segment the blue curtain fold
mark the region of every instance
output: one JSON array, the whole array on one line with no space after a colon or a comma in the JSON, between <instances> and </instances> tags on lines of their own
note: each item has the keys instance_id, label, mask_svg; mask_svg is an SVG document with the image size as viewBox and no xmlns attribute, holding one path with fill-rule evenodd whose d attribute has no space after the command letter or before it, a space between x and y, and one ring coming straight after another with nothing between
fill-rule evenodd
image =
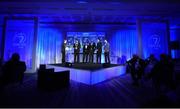
<instances>
[{"instance_id":1,"label":"blue curtain fold","mask_svg":"<svg viewBox=\"0 0 180 109\"><path fill-rule=\"evenodd\" d=\"M117 57L121 59L122 61L122 59L129 60L132 56L133 54L137 54L138 46L138 41L137 34L136 30L120 30L115 32L114 32L112 36L109 40L110 40L110 49L111 49L110 51L111 57Z\"/></svg>"},{"instance_id":2,"label":"blue curtain fold","mask_svg":"<svg viewBox=\"0 0 180 109\"><path fill-rule=\"evenodd\" d=\"M36 60L37 58L36 65L38 68L39 64L49 64L60 63L61 61L61 44L63 41L63 37L61 32L57 30L53 29L45 28L40 28L38 34L37 43Z\"/></svg>"}]
</instances>

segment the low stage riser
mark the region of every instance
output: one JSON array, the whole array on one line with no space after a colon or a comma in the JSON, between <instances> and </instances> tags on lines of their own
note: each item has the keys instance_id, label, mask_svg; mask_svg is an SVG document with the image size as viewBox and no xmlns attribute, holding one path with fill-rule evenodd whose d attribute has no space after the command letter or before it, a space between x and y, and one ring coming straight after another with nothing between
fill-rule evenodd
<instances>
[{"instance_id":1,"label":"low stage riser","mask_svg":"<svg viewBox=\"0 0 180 109\"><path fill-rule=\"evenodd\" d=\"M52 65L46 65L47 68L54 68L55 72L63 71L66 70L70 70L70 79L75 81L90 85L93 85L104 81L121 75L125 74L126 70L126 66L118 66L106 68L104 68L97 70L94 71L88 70L77 69L69 67L65 67Z\"/></svg>"}]
</instances>

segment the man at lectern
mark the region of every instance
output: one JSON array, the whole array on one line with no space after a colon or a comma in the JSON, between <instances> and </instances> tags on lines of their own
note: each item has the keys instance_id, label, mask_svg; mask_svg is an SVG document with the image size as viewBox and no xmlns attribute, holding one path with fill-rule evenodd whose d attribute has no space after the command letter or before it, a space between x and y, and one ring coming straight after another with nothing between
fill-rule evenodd
<instances>
[{"instance_id":1,"label":"man at lectern","mask_svg":"<svg viewBox=\"0 0 180 109\"><path fill-rule=\"evenodd\" d=\"M102 44L98 38L97 43L97 54L96 61L97 63L101 63L101 59L102 49Z\"/></svg>"},{"instance_id":2,"label":"man at lectern","mask_svg":"<svg viewBox=\"0 0 180 109\"><path fill-rule=\"evenodd\" d=\"M67 40L64 40L64 42L61 47L62 57L62 63L65 63L66 61L65 57L67 56L65 56L67 44Z\"/></svg>"},{"instance_id":3,"label":"man at lectern","mask_svg":"<svg viewBox=\"0 0 180 109\"><path fill-rule=\"evenodd\" d=\"M79 56L80 48L81 46L79 41L77 40L76 39L74 46L73 45L74 49L74 63L79 63Z\"/></svg>"}]
</instances>

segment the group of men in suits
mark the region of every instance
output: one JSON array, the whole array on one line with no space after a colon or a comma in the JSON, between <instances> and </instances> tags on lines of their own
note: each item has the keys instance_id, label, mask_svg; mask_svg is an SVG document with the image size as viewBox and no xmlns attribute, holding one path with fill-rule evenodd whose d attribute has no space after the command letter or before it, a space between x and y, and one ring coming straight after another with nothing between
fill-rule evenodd
<instances>
[{"instance_id":1,"label":"group of men in suits","mask_svg":"<svg viewBox=\"0 0 180 109\"><path fill-rule=\"evenodd\" d=\"M83 64L84 62L88 63L86 62L93 63L94 61L94 57L95 51L97 51L96 54L96 63L101 63L102 45L103 46L102 42L101 42L98 38L97 43L96 45L95 42L89 43L85 43L83 46ZM80 51L81 45L79 41L77 40L76 40L73 46L74 50L74 63L79 63L80 61L79 62L80 58ZM110 49L109 44L107 41L108 40L103 41L105 42L104 49L105 59L105 63L110 63L109 50ZM65 51L67 41L65 40L63 44L62 45L62 63L66 62L65 61L65 53L66 49Z\"/></svg>"},{"instance_id":2,"label":"group of men in suits","mask_svg":"<svg viewBox=\"0 0 180 109\"><path fill-rule=\"evenodd\" d=\"M83 64L84 62L88 62L88 61L92 63L93 63L94 57L94 53L96 49L96 44L94 43L85 43L83 46Z\"/></svg>"}]
</instances>

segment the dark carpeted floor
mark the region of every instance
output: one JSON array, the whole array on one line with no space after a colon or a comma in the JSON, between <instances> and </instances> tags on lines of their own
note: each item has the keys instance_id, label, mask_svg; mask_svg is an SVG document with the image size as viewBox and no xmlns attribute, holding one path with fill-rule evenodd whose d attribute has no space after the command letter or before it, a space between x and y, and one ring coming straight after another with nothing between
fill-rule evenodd
<instances>
[{"instance_id":1,"label":"dark carpeted floor","mask_svg":"<svg viewBox=\"0 0 180 109\"><path fill-rule=\"evenodd\" d=\"M141 85L138 87L133 86L131 83L131 79L129 74L114 78L110 80L91 86L76 82L77 81L71 81L71 84L69 88L53 91L38 90L36 83L37 79L37 75L35 74L26 74L25 77L24 82L22 85L18 84L12 84L6 87L0 94L0 107L180 107L179 103L180 99L179 100L180 94L180 87L177 87L176 90L172 91L167 91L163 93L165 94L156 94L155 91L152 86L150 81L141 81Z\"/></svg>"}]
</instances>

